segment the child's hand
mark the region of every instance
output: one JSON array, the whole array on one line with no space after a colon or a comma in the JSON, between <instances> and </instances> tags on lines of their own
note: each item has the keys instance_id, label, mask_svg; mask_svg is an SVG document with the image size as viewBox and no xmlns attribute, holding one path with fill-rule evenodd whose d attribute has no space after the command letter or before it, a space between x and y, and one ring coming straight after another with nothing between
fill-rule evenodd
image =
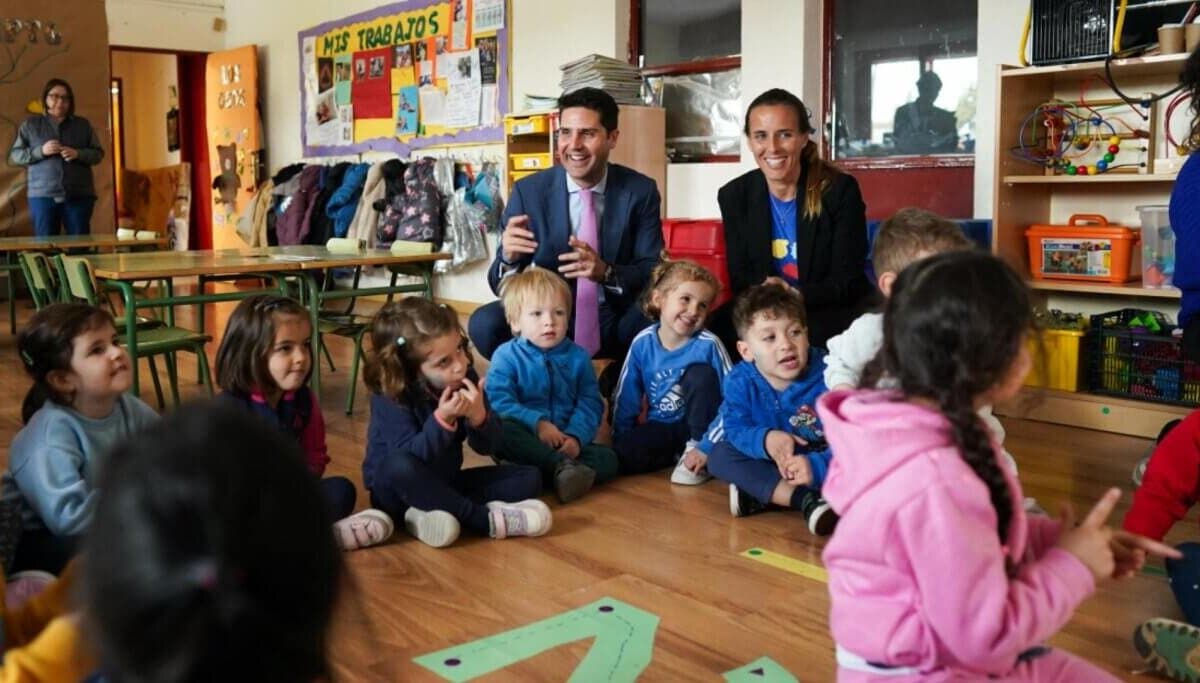
<instances>
[{"instance_id":1,"label":"child's hand","mask_svg":"<svg viewBox=\"0 0 1200 683\"><path fill-rule=\"evenodd\" d=\"M686 469L694 473L697 473L706 466L708 456L697 448L693 448L686 451L682 457L682 461Z\"/></svg>"},{"instance_id":2,"label":"child's hand","mask_svg":"<svg viewBox=\"0 0 1200 683\"><path fill-rule=\"evenodd\" d=\"M447 386L443 388L439 400L438 405L435 409L435 414L440 418L442 422L453 425L459 416L462 414L460 406L465 404L465 400L460 392L454 390Z\"/></svg>"},{"instance_id":3,"label":"child's hand","mask_svg":"<svg viewBox=\"0 0 1200 683\"><path fill-rule=\"evenodd\" d=\"M1076 526L1073 512L1069 506L1064 506L1060 515L1063 530L1059 537L1057 545L1078 558L1092 573L1095 579L1107 578L1115 574L1116 564L1110 542L1112 538L1112 531L1106 524L1107 520L1120 496L1120 490L1112 487L1101 498L1078 526Z\"/></svg>"},{"instance_id":4,"label":"child's hand","mask_svg":"<svg viewBox=\"0 0 1200 683\"><path fill-rule=\"evenodd\" d=\"M572 459L577 459L581 451L581 445L577 439L565 434L561 444L557 450L561 453Z\"/></svg>"},{"instance_id":5,"label":"child's hand","mask_svg":"<svg viewBox=\"0 0 1200 683\"><path fill-rule=\"evenodd\" d=\"M478 428L487 420L487 408L484 400L483 385L482 380L479 386L474 385L469 379L464 378L462 388L457 392L465 398L465 404L463 416L467 418L471 427Z\"/></svg>"},{"instance_id":6,"label":"child's hand","mask_svg":"<svg viewBox=\"0 0 1200 683\"><path fill-rule=\"evenodd\" d=\"M806 445L806 441L785 431L779 430L772 430L767 433L765 440L765 448L770 458L775 462L782 472L788 458L793 456L797 445Z\"/></svg>"},{"instance_id":7,"label":"child's hand","mask_svg":"<svg viewBox=\"0 0 1200 683\"><path fill-rule=\"evenodd\" d=\"M1114 555L1115 566L1112 578L1119 579L1128 578L1137 574L1145 564L1145 559L1151 554L1174 559L1182 559L1182 553L1177 549L1143 536L1122 530L1115 530L1109 543Z\"/></svg>"},{"instance_id":8,"label":"child's hand","mask_svg":"<svg viewBox=\"0 0 1200 683\"><path fill-rule=\"evenodd\" d=\"M796 456L790 456L784 465L781 469L781 474L785 480L794 485L807 485L812 482L813 476L811 464L807 458L801 455Z\"/></svg>"},{"instance_id":9,"label":"child's hand","mask_svg":"<svg viewBox=\"0 0 1200 683\"><path fill-rule=\"evenodd\" d=\"M537 424L537 437L543 443L555 449L559 449L566 437L554 424L546 420L540 420Z\"/></svg>"}]
</instances>

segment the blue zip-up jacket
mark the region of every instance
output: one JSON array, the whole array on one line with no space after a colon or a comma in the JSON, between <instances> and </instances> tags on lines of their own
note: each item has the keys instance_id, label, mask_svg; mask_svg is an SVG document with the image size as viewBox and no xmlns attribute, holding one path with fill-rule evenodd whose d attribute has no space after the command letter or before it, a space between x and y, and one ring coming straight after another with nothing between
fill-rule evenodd
<instances>
[{"instance_id":1,"label":"blue zip-up jacket","mask_svg":"<svg viewBox=\"0 0 1200 683\"><path fill-rule=\"evenodd\" d=\"M661 325L657 322L635 336L623 365L615 393L614 435L621 435L633 429L641 410L642 397L646 396L648 404L648 420L668 424L679 422L684 416L684 407L675 389L688 367L697 364L711 365L716 371L718 378L723 379L731 368L731 362L722 342L711 332L703 330L677 349L669 350L663 346L657 333Z\"/></svg>"},{"instance_id":2,"label":"blue zip-up jacket","mask_svg":"<svg viewBox=\"0 0 1200 683\"><path fill-rule=\"evenodd\" d=\"M347 169L339 186L330 197L325 208L326 213L333 221L333 236L341 238L346 236L363 192L367 173L370 167L368 162L354 165Z\"/></svg>"},{"instance_id":3,"label":"blue zip-up jacket","mask_svg":"<svg viewBox=\"0 0 1200 683\"><path fill-rule=\"evenodd\" d=\"M784 391L776 391L751 362L739 362L726 377L723 388L724 398L719 414L699 447L704 453L710 453L713 443L724 440L747 456L769 460L765 447L766 434L772 430L783 430L805 439L809 446L797 446L797 451L809 460L813 474L812 488L820 488L828 471L831 453L815 408L817 399L828 391L823 378L825 367L824 352L810 347L808 362L802 375Z\"/></svg>"},{"instance_id":4,"label":"blue zip-up jacket","mask_svg":"<svg viewBox=\"0 0 1200 683\"><path fill-rule=\"evenodd\" d=\"M503 418L517 420L536 435L538 422L543 419L552 423L565 433L577 439L581 446L587 446L593 441L600 424L603 407L597 381L588 352L568 338L550 350L543 350L524 338L519 337L501 345L494 353L486 380L486 392L496 412Z\"/></svg>"},{"instance_id":5,"label":"blue zip-up jacket","mask_svg":"<svg viewBox=\"0 0 1200 683\"><path fill-rule=\"evenodd\" d=\"M1177 176L1169 201L1169 220L1175 236L1175 265L1173 284L1181 290L1181 311L1178 318L1180 327L1185 327L1200 310L1200 153L1189 156Z\"/></svg>"},{"instance_id":6,"label":"blue zip-up jacket","mask_svg":"<svg viewBox=\"0 0 1200 683\"><path fill-rule=\"evenodd\" d=\"M68 407L47 400L13 439L9 453L9 467L3 478L2 488L4 500L21 499L22 518L24 529L47 528L54 536L73 536L83 533L90 524L96 501L96 480L114 446L157 421L160 417L147 404L130 394L122 394L110 415L99 419L89 418Z\"/></svg>"},{"instance_id":7,"label":"blue zip-up jacket","mask_svg":"<svg viewBox=\"0 0 1200 683\"><path fill-rule=\"evenodd\" d=\"M502 440L502 425L494 410L489 407L487 419L478 429L471 428L467 419L460 419L453 431L445 429L434 415L438 398L423 381L418 386L407 388L401 402L380 394L372 394L370 401L370 417L368 426L366 454L362 467L364 486L371 491L378 483L377 474L384 461L396 457L415 457L445 476L461 469L463 461L462 445L465 440L475 452L483 455L492 454ZM467 377L478 385L478 375L470 368Z\"/></svg>"}]
</instances>

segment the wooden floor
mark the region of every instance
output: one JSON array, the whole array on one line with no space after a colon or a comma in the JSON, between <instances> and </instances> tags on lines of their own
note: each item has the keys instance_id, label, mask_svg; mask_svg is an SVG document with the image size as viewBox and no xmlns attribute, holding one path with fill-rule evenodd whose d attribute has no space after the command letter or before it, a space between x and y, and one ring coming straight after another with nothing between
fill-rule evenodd
<instances>
[{"instance_id":1,"label":"wooden floor","mask_svg":"<svg viewBox=\"0 0 1200 683\"><path fill-rule=\"evenodd\" d=\"M721 680L721 675L767 655L803 682L834 680L833 644L827 628L828 598L825 583L740 556L757 547L819 568L823 542L810 535L797 515L773 512L741 520L729 517L726 486L714 481L702 487L672 486L664 472L619 480L566 507L549 500L555 514L553 531L543 538L498 541L465 537L449 549L436 550L400 533L386 545L348 554L349 577L332 642L337 682L442 680L412 660L422 655L465 644L611 598L658 617L652 655L643 680ZM1109 485L1130 489L1129 473L1150 443L1144 440L1009 419L1007 446L1018 461L1024 489L1050 511L1067 502L1082 511ZM1129 642L1136 624L1152 616L1179 617L1165 577L1145 574L1122 584L1106 584L1051 643L1098 663L1127 680L1153 680L1149 675L1132 675L1140 663ZM328 374L322 401L333 462L328 473L346 475L358 483L368 414L362 391L353 417L343 414L350 354L350 342L337 338L329 340L338 370ZM580 666L593 643L587 636L489 674L485 680L563 681ZM19 427L19 404L27 386L4 313L0 314L0 386L8 400L0 404L0 461L7 462L8 442ZM207 316L217 339L232 303L211 306ZM593 656L611 646L631 659L637 637L626 643L597 642ZM1196 537L1194 515L1167 539L1176 542ZM504 658L520 645L470 652L479 659ZM478 662L460 653L446 653L445 660L459 654L461 671ZM609 680L600 667L576 680ZM185 376L194 377L194 364L184 360ZM18 319L27 319L32 310L23 305ZM1126 494L1117 514L1129 508ZM302 567L280 567L280 571L303 571ZM359 506L367 502L360 488Z\"/></svg>"}]
</instances>

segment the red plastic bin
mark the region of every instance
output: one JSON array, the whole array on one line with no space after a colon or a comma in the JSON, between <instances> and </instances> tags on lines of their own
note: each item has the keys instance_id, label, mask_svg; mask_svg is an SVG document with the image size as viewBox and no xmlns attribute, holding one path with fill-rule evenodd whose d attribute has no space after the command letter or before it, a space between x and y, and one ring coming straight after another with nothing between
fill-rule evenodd
<instances>
[{"instance_id":1,"label":"red plastic bin","mask_svg":"<svg viewBox=\"0 0 1200 683\"><path fill-rule=\"evenodd\" d=\"M714 303L713 308L719 307L731 298L730 283L724 238L723 222L719 219L664 219L662 223L665 248L670 258L691 260L706 268L715 275L723 285Z\"/></svg>"}]
</instances>

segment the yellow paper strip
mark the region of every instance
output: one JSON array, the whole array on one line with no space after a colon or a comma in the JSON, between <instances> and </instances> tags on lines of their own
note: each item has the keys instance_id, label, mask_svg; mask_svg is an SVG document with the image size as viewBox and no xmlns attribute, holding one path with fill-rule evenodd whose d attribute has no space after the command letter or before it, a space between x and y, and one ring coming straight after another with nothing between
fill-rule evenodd
<instances>
[{"instance_id":1,"label":"yellow paper strip","mask_svg":"<svg viewBox=\"0 0 1200 683\"><path fill-rule=\"evenodd\" d=\"M780 554L759 548L751 548L739 554L749 559L823 583L828 583L828 575L826 569Z\"/></svg>"}]
</instances>

